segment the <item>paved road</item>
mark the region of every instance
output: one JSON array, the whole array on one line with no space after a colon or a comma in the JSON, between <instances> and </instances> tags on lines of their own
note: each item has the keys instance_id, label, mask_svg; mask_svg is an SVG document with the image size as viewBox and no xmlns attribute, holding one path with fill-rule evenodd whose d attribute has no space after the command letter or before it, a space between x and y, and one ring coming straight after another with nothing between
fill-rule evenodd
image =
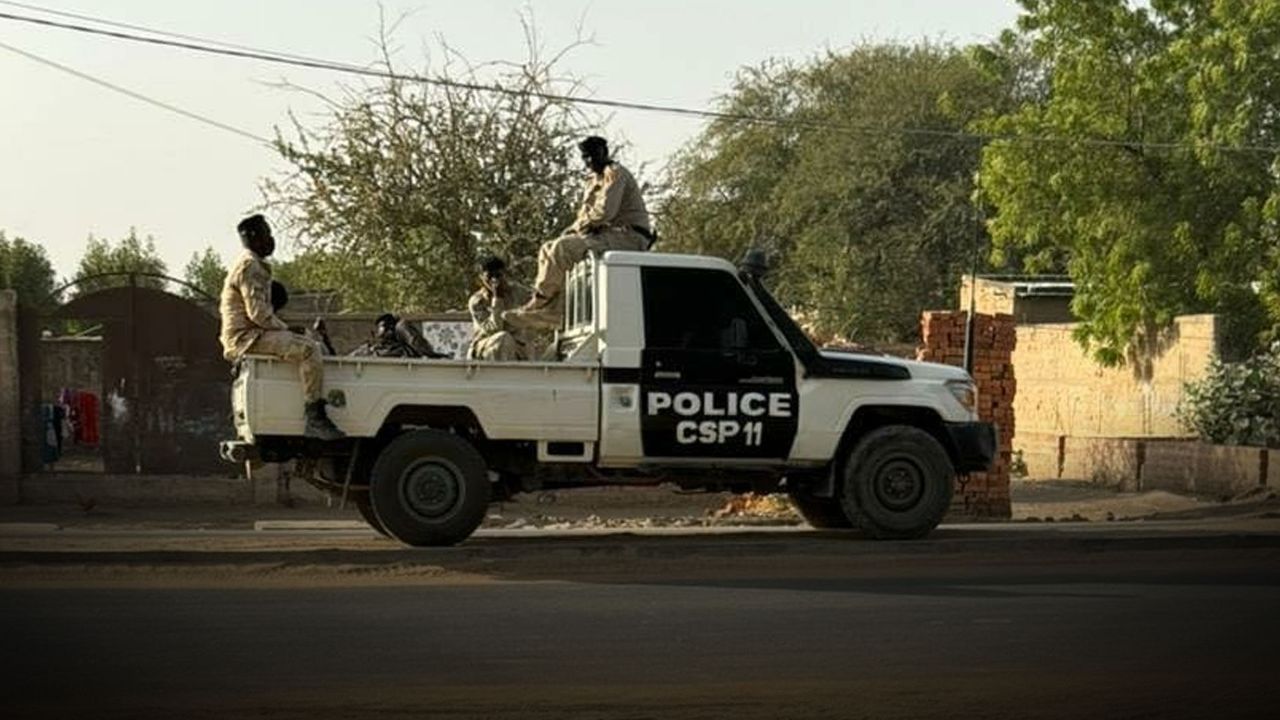
<instances>
[{"instance_id":1,"label":"paved road","mask_svg":"<svg viewBox=\"0 0 1280 720\"><path fill-rule=\"evenodd\" d=\"M992 531L975 540L950 534L926 543L867 543L819 533L750 534L734 537L494 538L451 550L414 551L335 537L304 539L284 550L225 547L163 551L0 550L0 650L6 717L501 718L935 717L1051 718L1263 717L1274 713L1280 646L1280 540L1269 534L1201 534L1153 541L1102 533L1077 541Z\"/></svg>"}]
</instances>

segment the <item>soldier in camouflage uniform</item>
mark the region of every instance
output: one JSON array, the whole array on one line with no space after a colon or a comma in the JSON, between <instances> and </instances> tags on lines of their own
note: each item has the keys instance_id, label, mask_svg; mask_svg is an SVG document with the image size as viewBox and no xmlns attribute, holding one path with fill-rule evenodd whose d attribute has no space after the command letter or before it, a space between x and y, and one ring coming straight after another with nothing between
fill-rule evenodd
<instances>
[{"instance_id":1,"label":"soldier in camouflage uniform","mask_svg":"<svg viewBox=\"0 0 1280 720\"><path fill-rule=\"evenodd\" d=\"M291 332L286 324L276 315L271 302L271 268L264 260L274 252L275 244L269 223L260 215L254 215L239 222L237 229L245 250L227 274L220 296L221 342L226 360L237 362L246 354L270 355L298 364L304 392L305 436L323 440L335 440L345 437L327 415L321 393L323 378L320 347L313 341Z\"/></svg>"},{"instance_id":2,"label":"soldier in camouflage uniform","mask_svg":"<svg viewBox=\"0 0 1280 720\"><path fill-rule=\"evenodd\" d=\"M468 359L507 361L521 361L529 359L528 339L521 333L507 326L503 318L505 312L519 307L528 294L508 280L505 273L506 262L496 257L488 257L481 261L480 288L469 298L468 307L473 323L473 335L467 354Z\"/></svg>"},{"instance_id":3,"label":"soldier in camouflage uniform","mask_svg":"<svg viewBox=\"0 0 1280 720\"><path fill-rule=\"evenodd\" d=\"M592 135L579 144L583 161L591 171L576 220L561 237L544 243L540 248L533 296L525 306L506 314L512 325L523 327L554 327L559 325L563 309L562 291L566 272L590 252L602 253L612 250L642 251L648 249L655 239L638 183L627 169L610 158L607 140Z\"/></svg>"}]
</instances>

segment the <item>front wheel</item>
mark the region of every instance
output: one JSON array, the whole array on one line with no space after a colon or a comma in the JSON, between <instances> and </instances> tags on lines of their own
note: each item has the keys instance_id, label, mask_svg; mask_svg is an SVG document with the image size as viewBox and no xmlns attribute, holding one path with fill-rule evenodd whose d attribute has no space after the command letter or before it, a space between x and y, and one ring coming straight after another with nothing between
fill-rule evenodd
<instances>
[{"instance_id":1,"label":"front wheel","mask_svg":"<svg viewBox=\"0 0 1280 720\"><path fill-rule=\"evenodd\" d=\"M458 435L442 431L423 429L402 434L390 442L379 455L372 470L370 497L373 513L389 536L411 546L434 546L455 544L469 537L483 520L489 504L490 484L484 460L470 443Z\"/></svg>"},{"instance_id":2,"label":"front wheel","mask_svg":"<svg viewBox=\"0 0 1280 720\"><path fill-rule=\"evenodd\" d=\"M955 472L949 456L938 440L924 430L908 426L886 426L870 432L856 444L845 465L839 496L842 507L855 526L871 537L879 539L906 539L924 537L938 525L951 504Z\"/></svg>"}]
</instances>

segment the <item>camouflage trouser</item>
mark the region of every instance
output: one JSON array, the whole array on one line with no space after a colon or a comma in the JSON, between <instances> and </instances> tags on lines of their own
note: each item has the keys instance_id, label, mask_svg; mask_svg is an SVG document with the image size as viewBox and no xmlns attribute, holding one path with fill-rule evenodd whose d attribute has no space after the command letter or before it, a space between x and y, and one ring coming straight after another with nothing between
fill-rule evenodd
<instances>
[{"instance_id":1,"label":"camouflage trouser","mask_svg":"<svg viewBox=\"0 0 1280 720\"><path fill-rule=\"evenodd\" d=\"M251 354L271 355L298 364L306 403L321 399L323 372L321 361L322 351L320 345L314 341L292 332L280 330L271 330L263 333L246 351Z\"/></svg>"},{"instance_id":2,"label":"camouflage trouser","mask_svg":"<svg viewBox=\"0 0 1280 720\"><path fill-rule=\"evenodd\" d=\"M468 359L502 361L520 361L529 359L526 345L510 332L506 331L501 331L490 335L474 338L467 352Z\"/></svg>"},{"instance_id":3,"label":"camouflage trouser","mask_svg":"<svg viewBox=\"0 0 1280 720\"><path fill-rule=\"evenodd\" d=\"M588 235L571 233L541 244L538 256L538 269L534 288L536 295L548 299L557 298L562 291L566 273L578 262L585 258L592 251L601 253L613 250L641 251L647 248L648 240L633 230L622 228L610 228Z\"/></svg>"}]
</instances>

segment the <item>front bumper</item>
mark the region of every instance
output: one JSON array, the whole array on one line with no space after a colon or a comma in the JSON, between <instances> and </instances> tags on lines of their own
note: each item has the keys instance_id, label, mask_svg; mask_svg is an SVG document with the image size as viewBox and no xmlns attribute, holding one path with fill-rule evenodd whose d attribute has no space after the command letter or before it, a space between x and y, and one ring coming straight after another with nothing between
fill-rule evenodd
<instances>
[{"instance_id":1,"label":"front bumper","mask_svg":"<svg viewBox=\"0 0 1280 720\"><path fill-rule=\"evenodd\" d=\"M963 422L961 423L945 423L944 426L950 439L957 473L982 472L989 470L997 452L997 437L995 424L987 422Z\"/></svg>"}]
</instances>

